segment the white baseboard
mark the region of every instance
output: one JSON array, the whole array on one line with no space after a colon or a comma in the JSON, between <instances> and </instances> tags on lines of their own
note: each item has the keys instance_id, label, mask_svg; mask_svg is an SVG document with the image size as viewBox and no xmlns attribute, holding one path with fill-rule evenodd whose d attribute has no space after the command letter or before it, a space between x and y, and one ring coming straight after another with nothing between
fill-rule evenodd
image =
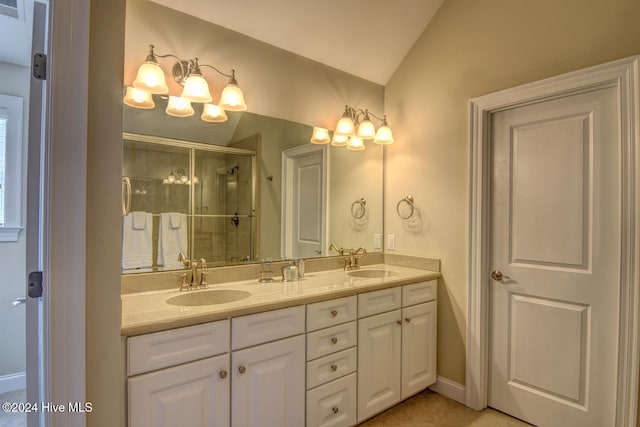
<instances>
[{"instance_id":1,"label":"white baseboard","mask_svg":"<svg viewBox=\"0 0 640 427\"><path fill-rule=\"evenodd\" d=\"M431 390L451 399L456 401L464 405L465 403L465 386L450 380L443 377L438 376L436 383L429 387Z\"/></svg>"},{"instance_id":2,"label":"white baseboard","mask_svg":"<svg viewBox=\"0 0 640 427\"><path fill-rule=\"evenodd\" d=\"M26 389L26 374L27 373L23 372L1 376L0 377L0 393L4 393L17 390Z\"/></svg>"}]
</instances>

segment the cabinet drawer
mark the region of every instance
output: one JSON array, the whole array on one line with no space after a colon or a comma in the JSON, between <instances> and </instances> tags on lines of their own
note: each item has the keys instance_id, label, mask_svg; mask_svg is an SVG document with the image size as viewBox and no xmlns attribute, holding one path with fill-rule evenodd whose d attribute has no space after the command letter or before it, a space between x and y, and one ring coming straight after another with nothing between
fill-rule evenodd
<instances>
[{"instance_id":1,"label":"cabinet drawer","mask_svg":"<svg viewBox=\"0 0 640 427\"><path fill-rule=\"evenodd\" d=\"M262 313L234 318L232 319L231 344L233 350L239 349L304 333L305 329L305 314L304 305Z\"/></svg>"},{"instance_id":2,"label":"cabinet drawer","mask_svg":"<svg viewBox=\"0 0 640 427\"><path fill-rule=\"evenodd\" d=\"M133 337L128 339L127 352L127 374L130 376L200 359L229 351L229 320L215 322Z\"/></svg>"},{"instance_id":3,"label":"cabinet drawer","mask_svg":"<svg viewBox=\"0 0 640 427\"><path fill-rule=\"evenodd\" d=\"M433 300L435 300L437 296L437 281L436 279L428 281L402 286L402 306L408 306Z\"/></svg>"},{"instance_id":4,"label":"cabinet drawer","mask_svg":"<svg viewBox=\"0 0 640 427\"><path fill-rule=\"evenodd\" d=\"M344 427L356 425L356 374L354 373L316 388L307 392L307 427Z\"/></svg>"},{"instance_id":5,"label":"cabinet drawer","mask_svg":"<svg viewBox=\"0 0 640 427\"><path fill-rule=\"evenodd\" d=\"M395 287L371 292L363 293L358 295L358 317L361 318L396 309L401 307L401 287Z\"/></svg>"},{"instance_id":6,"label":"cabinet drawer","mask_svg":"<svg viewBox=\"0 0 640 427\"><path fill-rule=\"evenodd\" d=\"M357 316L357 299L355 295L353 296L315 303L307 305L307 331L312 331L344 323L355 320Z\"/></svg>"},{"instance_id":7,"label":"cabinet drawer","mask_svg":"<svg viewBox=\"0 0 640 427\"><path fill-rule=\"evenodd\" d=\"M338 378L356 371L357 365L357 351L356 346L348 349L323 357L307 363L307 389L313 388Z\"/></svg>"},{"instance_id":8,"label":"cabinet drawer","mask_svg":"<svg viewBox=\"0 0 640 427\"><path fill-rule=\"evenodd\" d=\"M357 325L356 321L324 329L307 334L307 360L311 360L357 345Z\"/></svg>"}]
</instances>

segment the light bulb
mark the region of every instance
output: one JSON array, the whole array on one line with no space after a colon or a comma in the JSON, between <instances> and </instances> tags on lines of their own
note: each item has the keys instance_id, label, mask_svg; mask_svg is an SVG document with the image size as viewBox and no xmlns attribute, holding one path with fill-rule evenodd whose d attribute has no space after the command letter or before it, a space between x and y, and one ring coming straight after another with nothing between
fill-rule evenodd
<instances>
[{"instance_id":1,"label":"light bulb","mask_svg":"<svg viewBox=\"0 0 640 427\"><path fill-rule=\"evenodd\" d=\"M382 145L388 145L394 143L394 141L391 129L388 126L384 125L377 130L374 143Z\"/></svg>"},{"instance_id":2,"label":"light bulb","mask_svg":"<svg viewBox=\"0 0 640 427\"><path fill-rule=\"evenodd\" d=\"M190 101L184 98L175 96L170 96L169 99L166 110L166 114L176 117L188 117L194 115L194 110L192 106Z\"/></svg>"},{"instance_id":3,"label":"light bulb","mask_svg":"<svg viewBox=\"0 0 640 427\"><path fill-rule=\"evenodd\" d=\"M351 138L350 136L349 142L346 149L358 151L363 150L365 149L364 142L363 140L356 136L352 136Z\"/></svg>"},{"instance_id":4,"label":"light bulb","mask_svg":"<svg viewBox=\"0 0 640 427\"><path fill-rule=\"evenodd\" d=\"M207 82L200 74L193 73L186 79L181 97L193 102L197 102L208 103L212 101L212 99Z\"/></svg>"},{"instance_id":5,"label":"light bulb","mask_svg":"<svg viewBox=\"0 0 640 427\"><path fill-rule=\"evenodd\" d=\"M176 180L176 178L172 170L167 178L168 183L173 184Z\"/></svg>"},{"instance_id":6,"label":"light bulb","mask_svg":"<svg viewBox=\"0 0 640 427\"><path fill-rule=\"evenodd\" d=\"M324 128L318 127L314 127L312 136L310 142L314 144L326 144L330 142L331 140L328 130Z\"/></svg>"},{"instance_id":7,"label":"light bulb","mask_svg":"<svg viewBox=\"0 0 640 427\"><path fill-rule=\"evenodd\" d=\"M229 111L245 111L247 108L242 90L236 84L228 83L222 91L219 105L222 108Z\"/></svg>"},{"instance_id":8,"label":"light bulb","mask_svg":"<svg viewBox=\"0 0 640 427\"><path fill-rule=\"evenodd\" d=\"M355 134L355 127L353 121L350 117L344 116L338 121L335 131L335 134L342 136L347 136L347 137L351 136Z\"/></svg>"},{"instance_id":9,"label":"light bulb","mask_svg":"<svg viewBox=\"0 0 640 427\"><path fill-rule=\"evenodd\" d=\"M362 139L374 139L376 133L375 128L373 124L370 120L365 120L359 124L357 132L357 136Z\"/></svg>"},{"instance_id":10,"label":"light bulb","mask_svg":"<svg viewBox=\"0 0 640 427\"><path fill-rule=\"evenodd\" d=\"M157 63L152 60L147 60L139 67L136 78L133 83L133 86L137 88L153 94L164 94L168 93L168 87L166 82L164 73Z\"/></svg>"},{"instance_id":11,"label":"light bulb","mask_svg":"<svg viewBox=\"0 0 640 427\"><path fill-rule=\"evenodd\" d=\"M339 147L347 145L349 141L349 137L340 135L338 135L334 133L331 143L332 146L339 146Z\"/></svg>"},{"instance_id":12,"label":"light bulb","mask_svg":"<svg viewBox=\"0 0 640 427\"><path fill-rule=\"evenodd\" d=\"M225 111L219 106L214 104L205 104L203 108L203 113L202 111L201 119L208 122L219 123L227 121L228 118Z\"/></svg>"},{"instance_id":13,"label":"light bulb","mask_svg":"<svg viewBox=\"0 0 640 427\"><path fill-rule=\"evenodd\" d=\"M134 108L145 109L151 109L155 107L155 104L151 95L151 93L145 91L134 87L128 86L123 100L124 104Z\"/></svg>"}]
</instances>

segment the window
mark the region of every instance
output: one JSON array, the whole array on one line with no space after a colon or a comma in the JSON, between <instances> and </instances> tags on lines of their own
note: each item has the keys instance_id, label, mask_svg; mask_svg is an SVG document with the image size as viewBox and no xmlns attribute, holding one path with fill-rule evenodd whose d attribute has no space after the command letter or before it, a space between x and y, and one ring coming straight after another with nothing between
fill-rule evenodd
<instances>
[{"instance_id":1,"label":"window","mask_svg":"<svg viewBox=\"0 0 640 427\"><path fill-rule=\"evenodd\" d=\"M23 105L22 98L8 95L0 95L0 241L17 241L19 232L22 228L22 168L23 164L22 153L23 144L22 135L23 119L22 121Z\"/></svg>"}]
</instances>

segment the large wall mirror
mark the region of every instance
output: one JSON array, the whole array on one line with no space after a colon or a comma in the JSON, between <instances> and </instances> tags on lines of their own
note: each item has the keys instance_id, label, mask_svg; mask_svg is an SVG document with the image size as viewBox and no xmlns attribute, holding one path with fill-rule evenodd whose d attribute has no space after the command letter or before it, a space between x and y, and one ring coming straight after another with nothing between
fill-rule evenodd
<instances>
[{"instance_id":1,"label":"large wall mirror","mask_svg":"<svg viewBox=\"0 0 640 427\"><path fill-rule=\"evenodd\" d=\"M311 126L251 112L251 94L246 94L249 110L244 112L227 112L228 120L222 124L201 121L202 104L194 104L195 115L183 118L168 116L165 112L167 99L154 94L155 108L145 110L124 106L124 142L123 177L129 178L132 196L129 211L151 214L152 240L152 266L144 269L126 268L123 273L181 268L178 259L165 259L162 266L158 263L160 218L185 222L187 240L185 258L206 258L208 267L260 261L269 258L276 260L338 255L329 249L331 243L344 248L364 248L369 252L383 251L373 243L383 234L383 147L368 143L365 151L351 151L343 147L310 144ZM155 40L140 39L139 22L128 22L126 27L136 29L127 32L125 51L132 46L145 47ZM164 12L169 20L178 12L154 6L154 19ZM185 183L172 185L165 182L170 176ZM136 69L141 64L125 62L125 69ZM235 45L234 54L242 55L241 42ZM242 35L229 31L225 41ZM190 33L189 39L197 38L198 33ZM216 40L207 39L206 43L216 45Z\"/></svg>"}]
</instances>

